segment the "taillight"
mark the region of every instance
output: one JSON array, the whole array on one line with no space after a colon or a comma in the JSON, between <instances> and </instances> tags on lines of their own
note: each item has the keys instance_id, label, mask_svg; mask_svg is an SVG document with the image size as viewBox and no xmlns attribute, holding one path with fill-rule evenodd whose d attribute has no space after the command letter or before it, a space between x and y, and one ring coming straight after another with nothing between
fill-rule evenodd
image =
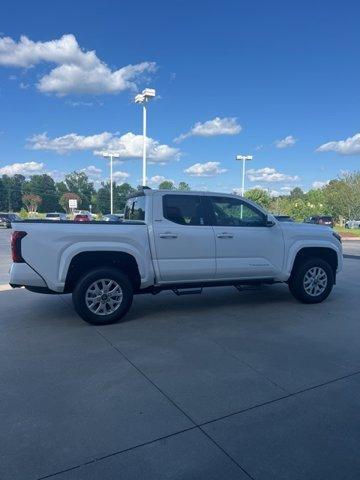
<instances>
[{"instance_id":1,"label":"taillight","mask_svg":"<svg viewBox=\"0 0 360 480\"><path fill-rule=\"evenodd\" d=\"M23 258L22 259L21 248L21 239L27 235L27 233L23 231L16 231L12 233L11 240L11 247L12 259L14 263L23 263L25 262Z\"/></svg>"}]
</instances>

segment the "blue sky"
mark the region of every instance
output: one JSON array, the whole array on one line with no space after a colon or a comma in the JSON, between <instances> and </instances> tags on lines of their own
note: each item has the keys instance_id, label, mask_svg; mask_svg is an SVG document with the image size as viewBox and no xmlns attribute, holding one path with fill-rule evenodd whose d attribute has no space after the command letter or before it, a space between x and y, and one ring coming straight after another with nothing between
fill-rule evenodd
<instances>
[{"instance_id":1,"label":"blue sky","mask_svg":"<svg viewBox=\"0 0 360 480\"><path fill-rule=\"evenodd\" d=\"M97 185L108 176L108 167L104 160L93 152L111 148L121 151L121 161L115 168L118 180L138 185L141 178L141 108L133 103L134 94L146 87L155 87L159 96L149 105L148 128L150 160L148 180L154 186L163 178L188 182L194 188L231 192L240 186L240 165L234 159L237 153L253 154L254 160L248 165L247 188L259 186L284 194L296 185L306 190L339 175L342 171L360 169L360 129L359 2L319 1L190 1L118 2L105 0L89 2L11 2L5 0L2 5L0 28L0 174L51 172L57 180L72 170L85 169Z\"/></svg>"}]
</instances>

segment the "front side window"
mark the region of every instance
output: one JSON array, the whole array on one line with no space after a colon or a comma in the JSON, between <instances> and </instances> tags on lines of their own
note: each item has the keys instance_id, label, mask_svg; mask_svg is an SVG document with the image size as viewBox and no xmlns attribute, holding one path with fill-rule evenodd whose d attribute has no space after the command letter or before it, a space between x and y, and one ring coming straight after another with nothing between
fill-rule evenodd
<instances>
[{"instance_id":1,"label":"front side window","mask_svg":"<svg viewBox=\"0 0 360 480\"><path fill-rule=\"evenodd\" d=\"M228 197L208 197L211 203L214 221L214 224L218 226L263 226L265 225L265 215L253 207L239 199Z\"/></svg>"},{"instance_id":2,"label":"front side window","mask_svg":"<svg viewBox=\"0 0 360 480\"><path fill-rule=\"evenodd\" d=\"M196 195L163 195L163 214L165 218L172 222L183 225L204 225L205 223L203 207L200 197Z\"/></svg>"},{"instance_id":3,"label":"front side window","mask_svg":"<svg viewBox=\"0 0 360 480\"><path fill-rule=\"evenodd\" d=\"M145 196L138 196L140 197L135 197L128 199L125 206L124 215L124 220L142 221L146 220L145 219Z\"/></svg>"}]
</instances>

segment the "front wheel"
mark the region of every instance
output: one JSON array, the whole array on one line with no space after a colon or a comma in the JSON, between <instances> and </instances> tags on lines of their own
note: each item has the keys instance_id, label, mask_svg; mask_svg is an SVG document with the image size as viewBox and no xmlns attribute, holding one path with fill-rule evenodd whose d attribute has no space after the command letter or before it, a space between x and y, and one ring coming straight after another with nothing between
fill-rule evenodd
<instances>
[{"instance_id":1,"label":"front wheel","mask_svg":"<svg viewBox=\"0 0 360 480\"><path fill-rule=\"evenodd\" d=\"M304 303L320 303L328 297L334 285L334 274L330 265L322 259L311 258L306 260L302 263L297 265L290 278L289 282L289 288L294 297Z\"/></svg>"},{"instance_id":2,"label":"front wheel","mask_svg":"<svg viewBox=\"0 0 360 480\"><path fill-rule=\"evenodd\" d=\"M94 325L102 325L111 324L122 320L128 311L132 303L133 297L133 290L132 285L129 279L126 275L114 268L98 268L90 271L80 278L72 294L73 302L76 312L87 322Z\"/></svg>"}]
</instances>

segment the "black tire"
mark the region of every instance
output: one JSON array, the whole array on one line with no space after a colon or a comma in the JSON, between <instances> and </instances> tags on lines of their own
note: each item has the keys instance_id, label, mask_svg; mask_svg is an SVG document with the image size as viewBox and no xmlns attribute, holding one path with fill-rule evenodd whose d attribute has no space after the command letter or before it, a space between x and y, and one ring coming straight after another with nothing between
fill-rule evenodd
<instances>
[{"instance_id":1,"label":"black tire","mask_svg":"<svg viewBox=\"0 0 360 480\"><path fill-rule=\"evenodd\" d=\"M301 264L300 262L295 266L288 283L291 292L295 298L304 303L310 304L319 303L327 298L332 290L334 283L334 273L330 265L324 260L316 258L306 258ZM319 267L326 276L326 287L318 294L313 293L311 296L305 288L304 283L306 274L312 269L318 267Z\"/></svg>"},{"instance_id":2,"label":"black tire","mask_svg":"<svg viewBox=\"0 0 360 480\"><path fill-rule=\"evenodd\" d=\"M132 285L128 277L116 268L108 267L97 268L90 271L83 275L78 281L73 291L72 296L74 307L79 316L87 322L94 325L105 325L123 321L126 314L131 306L133 299L133 290ZM109 313L97 314L90 309L87 303L87 293L89 288L96 282L100 282L105 279L113 281L120 287L122 295L122 299L120 304L115 311ZM106 310L109 304L99 300L98 304L102 303L101 309ZM116 297L117 302L120 297ZM96 305L92 308L96 309Z\"/></svg>"}]
</instances>

